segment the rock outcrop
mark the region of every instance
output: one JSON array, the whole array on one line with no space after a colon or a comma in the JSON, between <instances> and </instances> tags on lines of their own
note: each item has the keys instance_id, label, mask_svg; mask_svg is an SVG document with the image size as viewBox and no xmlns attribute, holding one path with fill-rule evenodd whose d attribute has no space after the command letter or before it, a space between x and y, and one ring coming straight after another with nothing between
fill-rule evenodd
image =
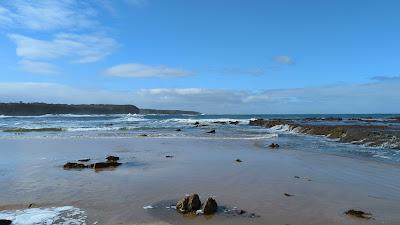
<instances>
[{"instance_id":1,"label":"rock outcrop","mask_svg":"<svg viewBox=\"0 0 400 225\"><path fill-rule=\"evenodd\" d=\"M192 194L190 195L185 197L177 202L176 206L176 210L179 212L184 214L189 213L194 213L201 208L201 202L199 197L198 194Z\"/></svg>"},{"instance_id":2,"label":"rock outcrop","mask_svg":"<svg viewBox=\"0 0 400 225\"><path fill-rule=\"evenodd\" d=\"M204 205L203 209L203 213L206 215L210 215L216 213L218 209L218 207L217 203L214 198L209 197Z\"/></svg>"},{"instance_id":3,"label":"rock outcrop","mask_svg":"<svg viewBox=\"0 0 400 225\"><path fill-rule=\"evenodd\" d=\"M373 147L382 147L396 149L400 149L400 129L392 126L392 127L384 125L344 125L340 124L334 125L326 125L302 123L297 120L275 119L269 120L257 119L255 120L250 120L249 125L252 126L259 126L267 128L271 128L277 126L287 126L289 131L305 134L323 136L332 139L336 139L341 142L355 144L365 145Z\"/></svg>"}]
</instances>

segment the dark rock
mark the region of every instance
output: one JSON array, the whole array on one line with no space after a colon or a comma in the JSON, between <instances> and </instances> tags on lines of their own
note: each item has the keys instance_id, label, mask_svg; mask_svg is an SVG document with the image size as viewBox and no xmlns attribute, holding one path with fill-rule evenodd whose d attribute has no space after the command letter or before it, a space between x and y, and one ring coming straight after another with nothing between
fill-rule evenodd
<instances>
[{"instance_id":1,"label":"dark rock","mask_svg":"<svg viewBox=\"0 0 400 225\"><path fill-rule=\"evenodd\" d=\"M64 169L79 169L88 168L88 166L84 164L80 163L76 163L68 162L67 163L63 165Z\"/></svg>"},{"instance_id":2,"label":"dark rock","mask_svg":"<svg viewBox=\"0 0 400 225\"><path fill-rule=\"evenodd\" d=\"M212 130L205 133L209 133L212 134L216 132L215 130Z\"/></svg>"},{"instance_id":3,"label":"dark rock","mask_svg":"<svg viewBox=\"0 0 400 225\"><path fill-rule=\"evenodd\" d=\"M9 225L13 222L10 220L4 219L0 219L0 225Z\"/></svg>"},{"instance_id":4,"label":"dark rock","mask_svg":"<svg viewBox=\"0 0 400 225\"><path fill-rule=\"evenodd\" d=\"M109 156L105 158L109 161L118 161L120 158L116 156Z\"/></svg>"},{"instance_id":5,"label":"dark rock","mask_svg":"<svg viewBox=\"0 0 400 225\"><path fill-rule=\"evenodd\" d=\"M295 176L293 177L299 179L300 177L299 176Z\"/></svg>"},{"instance_id":6,"label":"dark rock","mask_svg":"<svg viewBox=\"0 0 400 225\"><path fill-rule=\"evenodd\" d=\"M241 163L239 162L244 162L240 159L236 159L236 162Z\"/></svg>"},{"instance_id":7,"label":"dark rock","mask_svg":"<svg viewBox=\"0 0 400 225\"><path fill-rule=\"evenodd\" d=\"M87 162L91 160L88 158L84 159L77 160L80 162Z\"/></svg>"},{"instance_id":8,"label":"dark rock","mask_svg":"<svg viewBox=\"0 0 400 225\"><path fill-rule=\"evenodd\" d=\"M200 209L201 207L201 202L198 194L193 194L189 196L188 210L192 212L194 212Z\"/></svg>"},{"instance_id":9,"label":"dark rock","mask_svg":"<svg viewBox=\"0 0 400 225\"><path fill-rule=\"evenodd\" d=\"M351 209L345 212L346 216L347 215L353 216L359 218L366 219L370 219L372 218L372 214L371 213L367 213L362 211Z\"/></svg>"},{"instance_id":10,"label":"dark rock","mask_svg":"<svg viewBox=\"0 0 400 225\"><path fill-rule=\"evenodd\" d=\"M284 196L289 197L294 196L294 195L286 193L284 193Z\"/></svg>"},{"instance_id":11,"label":"dark rock","mask_svg":"<svg viewBox=\"0 0 400 225\"><path fill-rule=\"evenodd\" d=\"M183 131L181 129L177 129L174 131Z\"/></svg>"},{"instance_id":12,"label":"dark rock","mask_svg":"<svg viewBox=\"0 0 400 225\"><path fill-rule=\"evenodd\" d=\"M201 202L199 198L198 194L193 194L191 195L186 197L178 201L176 205L176 210L181 213L190 213L195 212L201 208Z\"/></svg>"},{"instance_id":13,"label":"dark rock","mask_svg":"<svg viewBox=\"0 0 400 225\"><path fill-rule=\"evenodd\" d=\"M119 163L114 161L108 161L106 162L101 162L95 163L90 165L91 168L96 169L112 168L120 166L123 163Z\"/></svg>"},{"instance_id":14,"label":"dark rock","mask_svg":"<svg viewBox=\"0 0 400 225\"><path fill-rule=\"evenodd\" d=\"M204 205L203 211L205 215L209 215L213 214L217 212L218 208L217 202L213 198L209 197Z\"/></svg>"},{"instance_id":15,"label":"dark rock","mask_svg":"<svg viewBox=\"0 0 400 225\"><path fill-rule=\"evenodd\" d=\"M239 121L229 121L229 124L234 125L238 125L239 123Z\"/></svg>"},{"instance_id":16,"label":"dark rock","mask_svg":"<svg viewBox=\"0 0 400 225\"><path fill-rule=\"evenodd\" d=\"M193 125L199 125L200 124L197 120Z\"/></svg>"},{"instance_id":17,"label":"dark rock","mask_svg":"<svg viewBox=\"0 0 400 225\"><path fill-rule=\"evenodd\" d=\"M175 156L169 155L164 156L167 158L173 158Z\"/></svg>"},{"instance_id":18,"label":"dark rock","mask_svg":"<svg viewBox=\"0 0 400 225\"><path fill-rule=\"evenodd\" d=\"M270 148L279 148L279 144L271 143L273 144L269 145Z\"/></svg>"},{"instance_id":19,"label":"dark rock","mask_svg":"<svg viewBox=\"0 0 400 225\"><path fill-rule=\"evenodd\" d=\"M138 136L143 137L147 137L149 135L145 134L141 134Z\"/></svg>"},{"instance_id":20,"label":"dark rock","mask_svg":"<svg viewBox=\"0 0 400 225\"><path fill-rule=\"evenodd\" d=\"M224 121L215 121L212 123L216 124L220 124L224 125L228 123Z\"/></svg>"}]
</instances>

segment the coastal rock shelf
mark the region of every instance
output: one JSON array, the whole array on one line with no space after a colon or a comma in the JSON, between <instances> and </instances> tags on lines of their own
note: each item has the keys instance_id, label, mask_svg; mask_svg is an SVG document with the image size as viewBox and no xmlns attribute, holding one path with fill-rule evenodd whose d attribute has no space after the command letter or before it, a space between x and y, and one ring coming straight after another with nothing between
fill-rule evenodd
<instances>
[{"instance_id":1,"label":"coastal rock shelf","mask_svg":"<svg viewBox=\"0 0 400 225\"><path fill-rule=\"evenodd\" d=\"M287 126L287 131L304 134L324 136L331 139L336 139L341 142L355 144L364 145L372 147L382 147L394 149L400 149L400 129L398 128L385 125L331 125L309 124L305 124L295 120L279 119L266 120L262 119L257 119L255 120L250 120L249 125L252 126L258 126L268 128L282 128L283 126Z\"/></svg>"}]
</instances>

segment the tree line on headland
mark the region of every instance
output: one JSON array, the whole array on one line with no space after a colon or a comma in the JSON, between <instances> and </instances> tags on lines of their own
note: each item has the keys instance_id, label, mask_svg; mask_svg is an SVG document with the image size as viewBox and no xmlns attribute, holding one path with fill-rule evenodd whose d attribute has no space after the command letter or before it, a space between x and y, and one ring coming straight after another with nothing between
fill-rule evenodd
<instances>
[{"instance_id":1,"label":"tree line on headland","mask_svg":"<svg viewBox=\"0 0 400 225\"><path fill-rule=\"evenodd\" d=\"M133 105L124 105L102 104L58 104L36 103L24 103L21 102L17 103L0 103L0 115L11 116L37 116L49 114L70 114L83 115L106 114L198 114L200 113L192 111L170 110L140 109Z\"/></svg>"}]
</instances>

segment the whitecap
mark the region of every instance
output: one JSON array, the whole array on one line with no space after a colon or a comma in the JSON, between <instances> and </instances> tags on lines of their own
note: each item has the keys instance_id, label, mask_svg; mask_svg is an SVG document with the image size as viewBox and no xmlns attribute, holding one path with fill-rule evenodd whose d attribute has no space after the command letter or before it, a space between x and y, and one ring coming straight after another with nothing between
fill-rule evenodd
<instances>
[{"instance_id":1,"label":"whitecap","mask_svg":"<svg viewBox=\"0 0 400 225\"><path fill-rule=\"evenodd\" d=\"M11 220L13 225L62 225L66 224L73 225L86 225L86 219L87 217L84 211L81 210L81 209L70 206L66 206L62 207L42 208L32 208L26 209L10 210L0 211L0 218L5 219Z\"/></svg>"}]
</instances>

